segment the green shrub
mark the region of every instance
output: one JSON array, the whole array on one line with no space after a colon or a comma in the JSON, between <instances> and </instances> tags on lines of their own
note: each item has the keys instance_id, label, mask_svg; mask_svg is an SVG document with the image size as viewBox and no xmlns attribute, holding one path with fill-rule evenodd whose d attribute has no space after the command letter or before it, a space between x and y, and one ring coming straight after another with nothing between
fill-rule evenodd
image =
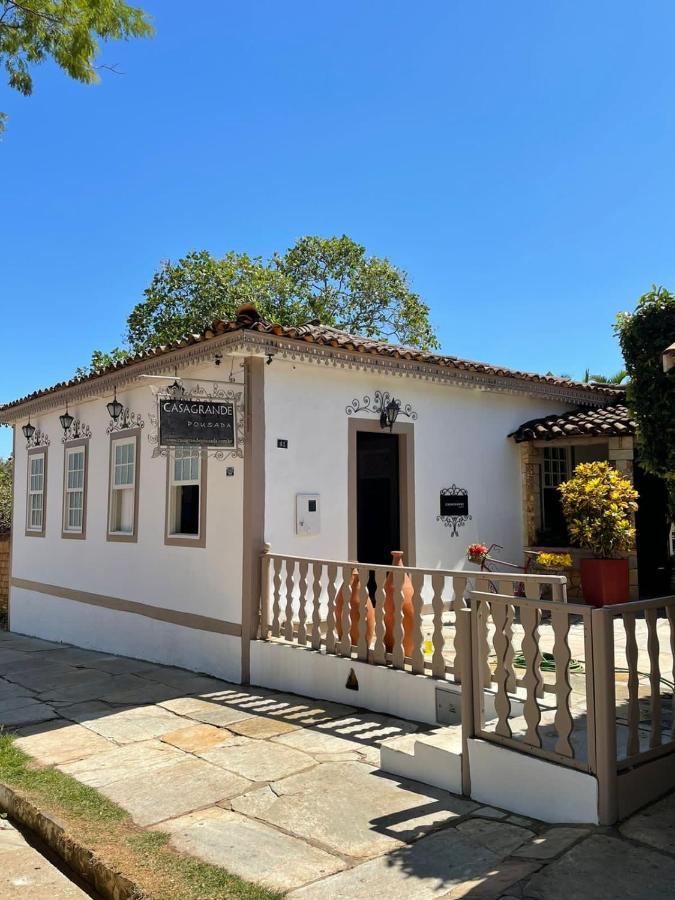
<instances>
[{"instance_id":1,"label":"green shrub","mask_svg":"<svg viewBox=\"0 0 675 900\"><path fill-rule=\"evenodd\" d=\"M631 513L636 512L638 495L627 478L623 477L607 462L580 463L575 469L573 477L559 486L562 499L562 506L571 541L575 545L591 551L597 558L608 558L632 548L635 536L635 529L632 523Z\"/></svg>"}]
</instances>

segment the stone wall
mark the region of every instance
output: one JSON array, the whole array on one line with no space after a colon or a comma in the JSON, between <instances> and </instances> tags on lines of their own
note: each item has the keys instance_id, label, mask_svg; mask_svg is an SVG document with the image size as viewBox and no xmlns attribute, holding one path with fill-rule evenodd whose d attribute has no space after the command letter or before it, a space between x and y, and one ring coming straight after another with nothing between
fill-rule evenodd
<instances>
[{"instance_id":1,"label":"stone wall","mask_svg":"<svg viewBox=\"0 0 675 900\"><path fill-rule=\"evenodd\" d=\"M632 435L631 437L609 439L609 459L621 475L625 477L633 484L634 476L634 443ZM637 552L635 548L626 554L629 566L629 600L637 600L639 596Z\"/></svg>"},{"instance_id":2,"label":"stone wall","mask_svg":"<svg viewBox=\"0 0 675 900\"><path fill-rule=\"evenodd\" d=\"M0 629L7 628L8 602L9 588L10 534L0 534Z\"/></svg>"}]
</instances>

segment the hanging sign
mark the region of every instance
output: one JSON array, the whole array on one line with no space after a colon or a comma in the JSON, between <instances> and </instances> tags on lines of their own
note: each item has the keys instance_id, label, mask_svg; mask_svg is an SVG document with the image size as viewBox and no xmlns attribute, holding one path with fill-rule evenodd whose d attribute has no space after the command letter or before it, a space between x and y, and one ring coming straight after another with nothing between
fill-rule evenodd
<instances>
[{"instance_id":1,"label":"hanging sign","mask_svg":"<svg viewBox=\"0 0 675 900\"><path fill-rule=\"evenodd\" d=\"M450 529L451 538L459 536L459 528L467 524L473 517L469 514L468 493L467 489L461 488L453 483L451 487L441 489L440 494L440 512L436 519Z\"/></svg>"},{"instance_id":2,"label":"hanging sign","mask_svg":"<svg viewBox=\"0 0 675 900\"><path fill-rule=\"evenodd\" d=\"M184 444L195 444L233 448L236 447L236 412L234 402L211 398L194 399L174 397L162 397L159 401L159 446L172 446Z\"/></svg>"},{"instance_id":3,"label":"hanging sign","mask_svg":"<svg viewBox=\"0 0 675 900\"><path fill-rule=\"evenodd\" d=\"M468 494L454 493L440 493L440 517L451 516L468 516L469 512L468 501Z\"/></svg>"}]
</instances>

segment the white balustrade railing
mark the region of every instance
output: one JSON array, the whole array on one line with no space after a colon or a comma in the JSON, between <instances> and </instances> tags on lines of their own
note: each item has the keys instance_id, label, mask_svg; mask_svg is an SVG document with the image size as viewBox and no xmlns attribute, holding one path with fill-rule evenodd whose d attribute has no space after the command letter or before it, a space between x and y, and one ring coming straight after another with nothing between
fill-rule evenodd
<instances>
[{"instance_id":1,"label":"white balustrade railing","mask_svg":"<svg viewBox=\"0 0 675 900\"><path fill-rule=\"evenodd\" d=\"M261 639L286 642L318 651L441 679L460 680L461 637L455 629L456 613L467 606L465 597L471 589L497 590L497 585L516 594L525 589L539 596L542 586L548 584L555 599L566 600L566 578L555 576L432 569L394 565L382 565L310 558L273 553L267 549L262 557Z\"/></svg>"}]
</instances>

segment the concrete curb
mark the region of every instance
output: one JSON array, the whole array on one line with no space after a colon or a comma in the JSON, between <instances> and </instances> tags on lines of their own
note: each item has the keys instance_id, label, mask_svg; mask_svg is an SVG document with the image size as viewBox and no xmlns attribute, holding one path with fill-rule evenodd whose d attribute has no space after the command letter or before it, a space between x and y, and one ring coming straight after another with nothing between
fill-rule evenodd
<instances>
[{"instance_id":1,"label":"concrete curb","mask_svg":"<svg viewBox=\"0 0 675 900\"><path fill-rule=\"evenodd\" d=\"M0 810L8 814L13 820L33 832L79 876L107 900L138 900L144 896L139 886L111 868L95 856L92 851L75 841L66 831L64 827L47 813L43 812L30 801L6 785L0 784Z\"/></svg>"}]
</instances>

